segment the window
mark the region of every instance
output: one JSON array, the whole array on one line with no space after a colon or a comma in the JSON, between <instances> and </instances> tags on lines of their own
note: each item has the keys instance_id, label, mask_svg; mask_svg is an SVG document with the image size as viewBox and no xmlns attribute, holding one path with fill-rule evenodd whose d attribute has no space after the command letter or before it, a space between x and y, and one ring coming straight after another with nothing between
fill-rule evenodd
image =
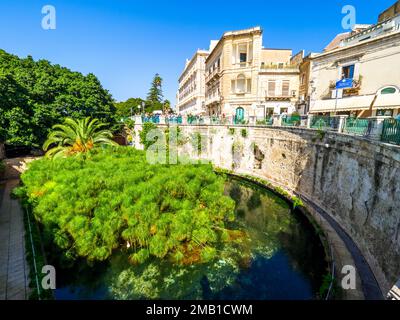
<instances>
[{"instance_id":1,"label":"window","mask_svg":"<svg viewBox=\"0 0 400 320\"><path fill-rule=\"evenodd\" d=\"M246 88L246 80L244 75L242 74L237 77L236 90L237 93L244 93Z\"/></svg>"},{"instance_id":2,"label":"window","mask_svg":"<svg viewBox=\"0 0 400 320\"><path fill-rule=\"evenodd\" d=\"M376 113L377 116L393 116L393 109L378 109Z\"/></svg>"},{"instance_id":3,"label":"window","mask_svg":"<svg viewBox=\"0 0 400 320\"><path fill-rule=\"evenodd\" d=\"M283 69L284 67L284 63L280 62L279 61L278 66L279 69Z\"/></svg>"},{"instance_id":4,"label":"window","mask_svg":"<svg viewBox=\"0 0 400 320\"><path fill-rule=\"evenodd\" d=\"M354 75L354 65L348 65L350 66L346 66L342 67L342 79L346 78L347 79L353 79Z\"/></svg>"},{"instance_id":5,"label":"window","mask_svg":"<svg viewBox=\"0 0 400 320\"><path fill-rule=\"evenodd\" d=\"M272 96L271 97L275 96L275 91L276 85L275 80L269 80L268 83L268 96Z\"/></svg>"},{"instance_id":6,"label":"window","mask_svg":"<svg viewBox=\"0 0 400 320\"><path fill-rule=\"evenodd\" d=\"M392 87L389 87L382 89L380 93L381 94L392 94L396 93L396 88Z\"/></svg>"},{"instance_id":7,"label":"window","mask_svg":"<svg viewBox=\"0 0 400 320\"><path fill-rule=\"evenodd\" d=\"M283 80L282 83L282 96L286 97L289 96L289 91L290 81L288 80Z\"/></svg>"},{"instance_id":8,"label":"window","mask_svg":"<svg viewBox=\"0 0 400 320\"><path fill-rule=\"evenodd\" d=\"M247 44L240 44L238 47L239 58L239 62L241 65L241 66L245 65L248 59L247 48Z\"/></svg>"}]
</instances>

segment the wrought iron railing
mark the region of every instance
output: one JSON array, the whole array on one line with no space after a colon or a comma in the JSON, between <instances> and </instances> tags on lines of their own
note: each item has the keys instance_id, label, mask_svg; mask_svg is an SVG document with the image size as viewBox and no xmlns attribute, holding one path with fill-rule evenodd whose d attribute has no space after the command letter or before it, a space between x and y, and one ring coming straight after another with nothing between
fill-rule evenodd
<instances>
[{"instance_id":1,"label":"wrought iron railing","mask_svg":"<svg viewBox=\"0 0 400 320\"><path fill-rule=\"evenodd\" d=\"M282 125L285 126L300 126L301 120L301 119L300 115L290 115L292 116L288 116L282 117Z\"/></svg>"},{"instance_id":2,"label":"wrought iron railing","mask_svg":"<svg viewBox=\"0 0 400 320\"><path fill-rule=\"evenodd\" d=\"M347 118L344 125L343 130L344 133L359 135L366 136L370 134L371 134L372 130L375 126L376 121L374 119L362 118Z\"/></svg>"},{"instance_id":3,"label":"wrought iron railing","mask_svg":"<svg viewBox=\"0 0 400 320\"><path fill-rule=\"evenodd\" d=\"M339 117L321 116L313 116L310 123L310 127L314 129L327 130L332 130L337 131L339 128L340 119Z\"/></svg>"},{"instance_id":4,"label":"wrought iron railing","mask_svg":"<svg viewBox=\"0 0 400 320\"><path fill-rule=\"evenodd\" d=\"M384 142L400 145L400 120L392 119L386 119L385 121L384 119L382 134L381 140Z\"/></svg>"},{"instance_id":5,"label":"wrought iron railing","mask_svg":"<svg viewBox=\"0 0 400 320\"><path fill-rule=\"evenodd\" d=\"M166 117L165 120L166 124L182 124L182 116L175 116L171 117Z\"/></svg>"},{"instance_id":6,"label":"wrought iron railing","mask_svg":"<svg viewBox=\"0 0 400 320\"><path fill-rule=\"evenodd\" d=\"M149 123L149 122L157 124L160 123L160 117L157 115L153 116L142 116L142 122L145 123Z\"/></svg>"}]
</instances>

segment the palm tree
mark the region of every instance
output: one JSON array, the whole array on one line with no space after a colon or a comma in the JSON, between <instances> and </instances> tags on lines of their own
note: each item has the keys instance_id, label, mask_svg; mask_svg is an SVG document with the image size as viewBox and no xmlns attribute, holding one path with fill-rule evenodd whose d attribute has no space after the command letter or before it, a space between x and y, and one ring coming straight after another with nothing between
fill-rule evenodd
<instances>
[{"instance_id":1,"label":"palm tree","mask_svg":"<svg viewBox=\"0 0 400 320\"><path fill-rule=\"evenodd\" d=\"M43 146L43 150L47 151L46 156L51 157L56 157L67 156L87 152L96 146L103 145L117 145L117 143L112 140L112 133L108 130L104 130L100 129L106 124L100 122L98 119L91 119L88 117L84 119L75 120L71 118L66 118L63 124L58 124L53 126L53 130L49 135ZM51 145L57 145L55 146L49 149Z\"/></svg>"}]
</instances>

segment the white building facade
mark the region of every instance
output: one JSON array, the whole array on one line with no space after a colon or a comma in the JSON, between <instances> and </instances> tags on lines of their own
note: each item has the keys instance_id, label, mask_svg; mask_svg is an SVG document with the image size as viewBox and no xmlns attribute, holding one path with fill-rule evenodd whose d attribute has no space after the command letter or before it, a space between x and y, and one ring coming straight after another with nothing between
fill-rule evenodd
<instances>
[{"instance_id":1,"label":"white building facade","mask_svg":"<svg viewBox=\"0 0 400 320\"><path fill-rule=\"evenodd\" d=\"M177 94L177 113L181 115L205 115L205 109L205 61L209 53L207 50L198 50L191 59L186 62L185 68L179 79L179 88Z\"/></svg>"},{"instance_id":2,"label":"white building facade","mask_svg":"<svg viewBox=\"0 0 400 320\"><path fill-rule=\"evenodd\" d=\"M310 108L310 113L317 114L350 114L360 117L378 116L382 115L389 116L397 116L400 112L400 14L360 31L352 34L342 40L337 48L315 55L312 60L312 66L310 78L311 97ZM353 86L349 88L336 90L336 82L344 78L353 80Z\"/></svg>"}]
</instances>

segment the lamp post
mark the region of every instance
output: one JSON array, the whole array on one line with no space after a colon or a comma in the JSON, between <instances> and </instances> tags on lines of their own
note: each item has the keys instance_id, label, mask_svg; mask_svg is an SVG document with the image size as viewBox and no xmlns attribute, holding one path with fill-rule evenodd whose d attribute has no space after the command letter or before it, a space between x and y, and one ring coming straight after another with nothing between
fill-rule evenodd
<instances>
[{"instance_id":1,"label":"lamp post","mask_svg":"<svg viewBox=\"0 0 400 320\"><path fill-rule=\"evenodd\" d=\"M142 109L143 114L144 113L145 107L145 103L143 100L141 103Z\"/></svg>"}]
</instances>

